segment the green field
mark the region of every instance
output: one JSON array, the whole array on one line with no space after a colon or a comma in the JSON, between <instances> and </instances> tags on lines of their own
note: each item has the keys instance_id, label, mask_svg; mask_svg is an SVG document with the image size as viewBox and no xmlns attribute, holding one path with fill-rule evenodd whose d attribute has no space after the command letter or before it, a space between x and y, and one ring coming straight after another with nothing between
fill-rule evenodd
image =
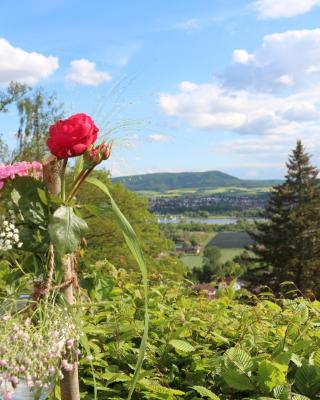
<instances>
[{"instance_id":1,"label":"green field","mask_svg":"<svg viewBox=\"0 0 320 400\"><path fill-rule=\"evenodd\" d=\"M219 248L221 252L221 262L224 263L228 261L232 261L235 257L241 254L246 246L247 246L251 243L251 239L246 232L220 232L218 233L214 233L208 236L204 237L201 244L203 249L207 246L215 246ZM181 257L181 261L191 269L196 268L201 266L203 261L203 250L200 255L185 255Z\"/></svg>"},{"instance_id":2,"label":"green field","mask_svg":"<svg viewBox=\"0 0 320 400\"><path fill-rule=\"evenodd\" d=\"M191 269L201 267L202 263L203 257L202 255L186 255L181 257L181 260L187 267Z\"/></svg>"},{"instance_id":3,"label":"green field","mask_svg":"<svg viewBox=\"0 0 320 400\"><path fill-rule=\"evenodd\" d=\"M242 253L244 249L242 248L221 248L221 262L224 263L228 261L232 261L234 258ZM181 261L189 268L192 269L196 267L197 268L201 266L203 261L203 257L202 255L196 256L198 255L186 255L181 257Z\"/></svg>"},{"instance_id":4,"label":"green field","mask_svg":"<svg viewBox=\"0 0 320 400\"><path fill-rule=\"evenodd\" d=\"M253 242L248 233L242 231L238 232L230 232L226 231L224 232L220 232L215 235L209 242L206 246L215 246L224 249L234 249L243 248L250 245Z\"/></svg>"},{"instance_id":5,"label":"green field","mask_svg":"<svg viewBox=\"0 0 320 400\"><path fill-rule=\"evenodd\" d=\"M244 188L231 186L229 187L221 187L210 189L201 189L193 188L177 189L169 190L161 192L161 191L149 191L143 190L135 192L137 193L150 198L153 197L173 197L191 195L195 195L202 196L214 194L236 194L257 195L263 193L269 192L271 189L271 187L264 187Z\"/></svg>"},{"instance_id":6,"label":"green field","mask_svg":"<svg viewBox=\"0 0 320 400\"><path fill-rule=\"evenodd\" d=\"M228 261L232 261L235 257L240 255L244 250L243 248L221 248L221 254L222 254L221 258L221 262L224 263Z\"/></svg>"}]
</instances>

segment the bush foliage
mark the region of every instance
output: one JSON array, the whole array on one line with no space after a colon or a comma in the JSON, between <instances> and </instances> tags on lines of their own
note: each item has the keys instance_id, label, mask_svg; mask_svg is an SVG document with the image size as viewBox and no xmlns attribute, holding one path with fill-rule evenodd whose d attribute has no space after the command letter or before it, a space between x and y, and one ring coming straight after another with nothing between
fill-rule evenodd
<instances>
[{"instance_id":1,"label":"bush foliage","mask_svg":"<svg viewBox=\"0 0 320 400\"><path fill-rule=\"evenodd\" d=\"M267 297L258 299L247 293L226 289L218 292L215 299L211 300L204 294L195 294L189 281L179 282L158 275L152 278L149 303L151 317L150 334L146 357L134 399L203 399L288 399L303 400L320 398L320 301L309 302L303 298L275 300ZM97 273L84 277L92 303L86 314L84 327L94 359L93 364L99 399L123 399L127 392L128 384L132 375L143 328L143 307L142 292L135 281L123 270L116 270L109 265L108 284L97 286ZM83 361L81 374L84 399L92 399L94 382L90 365ZM107 267L100 262L101 270ZM100 267L94 266L95 272Z\"/></svg>"}]
</instances>

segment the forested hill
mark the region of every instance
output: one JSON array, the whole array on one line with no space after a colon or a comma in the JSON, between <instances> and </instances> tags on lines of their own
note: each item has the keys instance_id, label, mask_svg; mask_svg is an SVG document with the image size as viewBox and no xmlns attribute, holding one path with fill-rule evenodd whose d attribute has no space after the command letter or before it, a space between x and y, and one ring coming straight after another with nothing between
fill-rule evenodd
<instances>
[{"instance_id":1,"label":"forested hill","mask_svg":"<svg viewBox=\"0 0 320 400\"><path fill-rule=\"evenodd\" d=\"M113 178L113 183L121 182L129 189L135 191L140 191L144 190L151 191L159 191L159 192L176 189L186 189L190 188L199 189L211 189L225 187L237 187L241 188L268 187L276 185L280 183L280 180L243 180L219 171L208 171L204 172L192 172L170 173L154 173Z\"/></svg>"}]
</instances>

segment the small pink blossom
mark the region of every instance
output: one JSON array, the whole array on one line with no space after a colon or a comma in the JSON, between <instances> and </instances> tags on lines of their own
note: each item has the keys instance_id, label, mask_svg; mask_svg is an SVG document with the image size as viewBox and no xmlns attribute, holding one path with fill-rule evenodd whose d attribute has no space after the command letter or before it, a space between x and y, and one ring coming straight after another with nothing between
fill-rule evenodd
<instances>
[{"instance_id":1,"label":"small pink blossom","mask_svg":"<svg viewBox=\"0 0 320 400\"><path fill-rule=\"evenodd\" d=\"M3 399L6 400L13 400L13 393L11 392L6 392L4 395Z\"/></svg>"},{"instance_id":2,"label":"small pink blossom","mask_svg":"<svg viewBox=\"0 0 320 400\"><path fill-rule=\"evenodd\" d=\"M13 179L17 176L26 176L30 175L36 178L42 178L42 164L36 161L30 162L23 161L21 162L17 162L13 164L9 165L0 165L0 190L4 185L5 180L9 179Z\"/></svg>"},{"instance_id":3,"label":"small pink blossom","mask_svg":"<svg viewBox=\"0 0 320 400\"><path fill-rule=\"evenodd\" d=\"M67 348L70 349L72 348L74 344L74 340L72 339L68 339L66 342Z\"/></svg>"},{"instance_id":4,"label":"small pink blossom","mask_svg":"<svg viewBox=\"0 0 320 400\"><path fill-rule=\"evenodd\" d=\"M19 381L18 377L14 376L11 378L12 385L13 384L14 385L18 385Z\"/></svg>"},{"instance_id":5,"label":"small pink blossom","mask_svg":"<svg viewBox=\"0 0 320 400\"><path fill-rule=\"evenodd\" d=\"M64 358L61 362L61 364L62 368L66 371L72 371L74 367L74 365L70 363L65 359Z\"/></svg>"}]
</instances>

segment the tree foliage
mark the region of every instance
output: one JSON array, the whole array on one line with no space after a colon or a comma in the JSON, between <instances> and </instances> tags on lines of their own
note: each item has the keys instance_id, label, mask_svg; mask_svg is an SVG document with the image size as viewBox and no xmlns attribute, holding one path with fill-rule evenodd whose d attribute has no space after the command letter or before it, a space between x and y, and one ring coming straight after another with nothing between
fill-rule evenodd
<instances>
[{"instance_id":1,"label":"tree foliage","mask_svg":"<svg viewBox=\"0 0 320 400\"><path fill-rule=\"evenodd\" d=\"M18 148L14 151L13 158L16 160L36 160L41 161L46 149L45 142L50 125L54 123L57 119L61 119L64 115L63 108L63 104L58 102L55 94L47 94L42 87L33 89L23 84L12 82L5 91L0 92L0 112L8 112L10 106L15 105L17 109L19 117L19 125L17 129L16 136L18 140ZM0 140L0 163L6 149L4 142ZM3 161L7 162L9 161L6 156Z\"/></svg>"},{"instance_id":2,"label":"tree foliage","mask_svg":"<svg viewBox=\"0 0 320 400\"><path fill-rule=\"evenodd\" d=\"M115 200L126 217L131 223L136 232L139 239L150 270L161 272L170 272L179 276L183 276L185 272L185 268L178 258L170 255L170 252L173 248L173 243L163 235L160 229L155 216L148 211L148 200L126 189L120 184L113 185L106 171L101 170L95 172L96 176L108 186ZM86 235L87 246L82 258L83 264L87 265L93 262L105 259L118 267L129 269L136 269L136 265L127 247L120 231L110 210L110 205L98 189L85 184L79 193L78 200L84 205L91 203L99 205L93 210L91 209L91 217L87 214L86 220L89 226L89 230L90 234ZM92 211L96 214L92 217Z\"/></svg>"},{"instance_id":3,"label":"tree foliage","mask_svg":"<svg viewBox=\"0 0 320 400\"><path fill-rule=\"evenodd\" d=\"M294 282L302 290L311 289L316 290L319 283L320 253L320 187L318 177L318 170L310 164L310 157L305 151L302 144L299 140L287 163L287 173L285 183L275 187L267 207L267 221L256 223L257 231L251 232L251 236L256 242L252 249L261 263L273 266L273 278L278 282L289 280Z\"/></svg>"},{"instance_id":4,"label":"tree foliage","mask_svg":"<svg viewBox=\"0 0 320 400\"><path fill-rule=\"evenodd\" d=\"M195 278L201 282L205 282L207 283L212 281L214 277L221 276L221 272L222 264L220 260L221 258L221 251L218 247L212 246L208 246L204 249L203 260L203 264L200 269L195 269L194 272Z\"/></svg>"}]
</instances>

